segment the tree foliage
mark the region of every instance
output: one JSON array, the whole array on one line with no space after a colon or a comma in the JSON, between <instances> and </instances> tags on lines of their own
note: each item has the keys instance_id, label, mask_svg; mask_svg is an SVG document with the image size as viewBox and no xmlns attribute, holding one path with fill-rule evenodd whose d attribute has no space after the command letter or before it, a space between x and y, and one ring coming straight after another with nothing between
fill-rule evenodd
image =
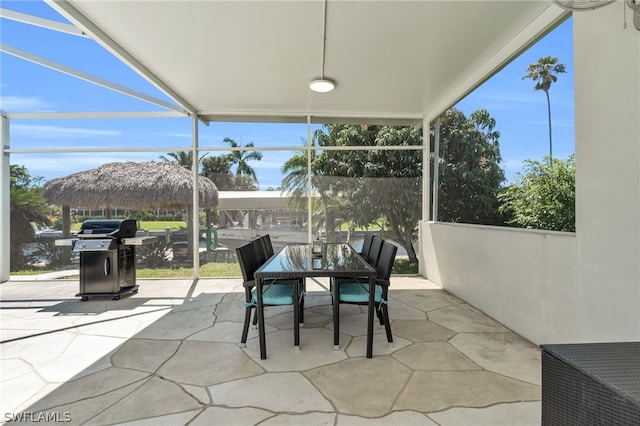
<instances>
[{"instance_id":1,"label":"tree foliage","mask_svg":"<svg viewBox=\"0 0 640 426\"><path fill-rule=\"evenodd\" d=\"M500 196L502 203L501 210L508 218L507 223L525 228L575 232L575 160L572 154L568 159L564 161L557 159L540 162L526 159L523 173L518 173L515 182L505 189Z\"/></svg>"},{"instance_id":2,"label":"tree foliage","mask_svg":"<svg viewBox=\"0 0 640 426\"><path fill-rule=\"evenodd\" d=\"M178 152L172 152L167 154L167 156L161 155L160 159L167 162L174 162L188 169L188 170L192 170L193 162L193 151L180 151ZM200 164L207 155L208 154L204 154L197 160Z\"/></svg>"},{"instance_id":3,"label":"tree foliage","mask_svg":"<svg viewBox=\"0 0 640 426\"><path fill-rule=\"evenodd\" d=\"M502 221L498 213L498 194L505 179L504 172L500 165L501 160L499 144L499 133L495 130L496 122L485 109L475 110L468 119L461 111L454 108L449 110L441 117L440 138L438 221L501 225ZM432 126L432 136L436 127Z\"/></svg>"},{"instance_id":4,"label":"tree foliage","mask_svg":"<svg viewBox=\"0 0 640 426\"><path fill-rule=\"evenodd\" d=\"M217 156L210 156L202 160L202 175L213 181L218 190L226 191L227 190L234 190L233 179L234 175L231 171L232 161L231 157L227 155L221 155Z\"/></svg>"},{"instance_id":5,"label":"tree foliage","mask_svg":"<svg viewBox=\"0 0 640 426\"><path fill-rule=\"evenodd\" d=\"M197 160L202 167L202 171L200 174L208 178L215 183L218 190L231 190L250 191L257 190L257 180L255 172L248 162L252 160L262 160L262 153L258 151L246 152L248 151L234 151L230 154L215 156L208 156L208 154L204 154ZM160 157L163 161L174 162L190 170L192 169L193 161L193 153L190 151L182 151L178 152L170 152L166 156L162 155ZM224 142L229 143L234 149L240 146L232 139L228 138L224 138ZM236 170L235 175L231 169L235 164ZM253 147L253 143L249 143L245 147Z\"/></svg>"},{"instance_id":6,"label":"tree foliage","mask_svg":"<svg viewBox=\"0 0 640 426\"><path fill-rule=\"evenodd\" d=\"M229 191L233 190L242 191L253 191L258 189L256 181L251 176L242 174L236 174L232 173L231 168L235 159L230 155L222 155L218 156L210 156L202 160L202 175L214 182L218 190L223 191Z\"/></svg>"},{"instance_id":7,"label":"tree foliage","mask_svg":"<svg viewBox=\"0 0 640 426\"><path fill-rule=\"evenodd\" d=\"M50 220L47 215L48 207L46 200L41 195L41 177L31 177L28 171L24 166L16 165L10 165L10 221L11 225L10 236L10 247L11 269L18 269L24 265L25 259L22 250L24 244L32 241L35 236L34 224L38 226L50 226Z\"/></svg>"},{"instance_id":8,"label":"tree foliage","mask_svg":"<svg viewBox=\"0 0 640 426\"><path fill-rule=\"evenodd\" d=\"M382 219L394 240L404 246L412 262L417 261L412 241L421 213L421 201L422 150L396 150L368 149L366 150L325 150L312 162L312 181L315 189L319 192L326 210L329 214L326 220L329 225L326 229L333 229L330 223L338 217L349 218L356 226L368 226ZM331 125L316 133L318 146L375 147L413 145L421 145L421 131L407 127L339 125Z\"/></svg>"}]
</instances>

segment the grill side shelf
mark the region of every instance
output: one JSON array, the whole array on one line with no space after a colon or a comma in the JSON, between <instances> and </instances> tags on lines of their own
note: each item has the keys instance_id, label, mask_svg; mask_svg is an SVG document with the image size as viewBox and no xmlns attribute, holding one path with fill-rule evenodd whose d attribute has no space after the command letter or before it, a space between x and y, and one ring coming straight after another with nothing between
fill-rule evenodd
<instances>
[{"instance_id":1,"label":"grill side shelf","mask_svg":"<svg viewBox=\"0 0 640 426\"><path fill-rule=\"evenodd\" d=\"M153 236L149 236L147 237L142 237L124 238L121 240L124 245L134 246L138 246L150 243L156 240L158 238Z\"/></svg>"},{"instance_id":2,"label":"grill side shelf","mask_svg":"<svg viewBox=\"0 0 640 426\"><path fill-rule=\"evenodd\" d=\"M69 239L57 239L54 241L54 245L60 247L69 247L73 246L73 243L79 239L77 238L73 238Z\"/></svg>"}]
</instances>

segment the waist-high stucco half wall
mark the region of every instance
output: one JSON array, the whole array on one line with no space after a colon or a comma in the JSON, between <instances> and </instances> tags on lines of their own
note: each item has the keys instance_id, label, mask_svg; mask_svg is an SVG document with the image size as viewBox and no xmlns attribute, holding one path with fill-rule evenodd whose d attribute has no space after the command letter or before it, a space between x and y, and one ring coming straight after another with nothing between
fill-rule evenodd
<instances>
[{"instance_id":1,"label":"waist-high stucco half wall","mask_svg":"<svg viewBox=\"0 0 640 426\"><path fill-rule=\"evenodd\" d=\"M548 232L463 224L422 222L420 227L422 272L427 278L536 344L573 341L578 325L573 305L577 289L576 278L576 239L573 233Z\"/></svg>"}]
</instances>

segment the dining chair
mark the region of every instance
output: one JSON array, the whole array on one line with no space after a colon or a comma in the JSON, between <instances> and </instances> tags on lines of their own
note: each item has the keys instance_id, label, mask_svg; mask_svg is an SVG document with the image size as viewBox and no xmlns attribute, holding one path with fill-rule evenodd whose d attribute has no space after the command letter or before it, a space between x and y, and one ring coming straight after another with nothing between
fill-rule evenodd
<instances>
[{"instance_id":1,"label":"dining chair","mask_svg":"<svg viewBox=\"0 0 640 426\"><path fill-rule=\"evenodd\" d=\"M264 234L263 236L259 237L259 239L263 245L263 246L268 259L269 258L274 255L274 251L273 246L269 234Z\"/></svg>"},{"instance_id":2,"label":"dining chair","mask_svg":"<svg viewBox=\"0 0 640 426\"><path fill-rule=\"evenodd\" d=\"M366 234L362 249L360 253L361 255L371 266L376 267L380 254L382 247L383 240L379 237L373 234ZM336 277L335 279L330 281L330 292L333 292L333 287L334 281L340 281L345 279L341 277ZM358 279L364 282L368 278L363 276ZM348 278L347 280L352 280L352 278ZM366 242L368 237L368 243Z\"/></svg>"},{"instance_id":3,"label":"dining chair","mask_svg":"<svg viewBox=\"0 0 640 426\"><path fill-rule=\"evenodd\" d=\"M380 325L384 325L389 346L393 346L393 340L388 313L388 290L390 283L390 277L397 251L397 246L382 240L380 255L376 267L375 292L374 297L375 309ZM340 310L340 304L347 304L368 305L369 301L369 283L361 279L350 279L342 278L333 281L333 309L334 331L334 350L339 349Z\"/></svg>"},{"instance_id":4,"label":"dining chair","mask_svg":"<svg viewBox=\"0 0 640 426\"><path fill-rule=\"evenodd\" d=\"M361 256L362 256L366 259L368 257L370 249L371 249L371 245L373 237L373 234L369 233L367 233L364 238L362 247L359 252Z\"/></svg>"},{"instance_id":5,"label":"dining chair","mask_svg":"<svg viewBox=\"0 0 640 426\"><path fill-rule=\"evenodd\" d=\"M262 265L274 255L274 250L272 244L269 233L255 239L256 245L256 250L259 254L260 265ZM301 327L303 327L304 321L304 298L300 298L299 303L300 303L300 307L299 311L300 315L299 322ZM274 280L274 283L290 282L292 280ZM302 278L299 283L302 287L304 292L304 281ZM253 325L256 326L257 322L257 316L254 316Z\"/></svg>"},{"instance_id":6,"label":"dining chair","mask_svg":"<svg viewBox=\"0 0 640 426\"><path fill-rule=\"evenodd\" d=\"M371 246L368 254L365 258L371 266L376 267L378 262L379 256L380 256L383 244L383 239L379 237L374 235L372 238Z\"/></svg>"},{"instance_id":7,"label":"dining chair","mask_svg":"<svg viewBox=\"0 0 640 426\"><path fill-rule=\"evenodd\" d=\"M260 266L266 262L274 253L269 254L269 250L265 242L263 237L259 237L251 241L252 244L253 242Z\"/></svg>"},{"instance_id":8,"label":"dining chair","mask_svg":"<svg viewBox=\"0 0 640 426\"><path fill-rule=\"evenodd\" d=\"M248 335L248 331L251 320L251 313L255 309L253 324L257 324L257 299L256 282L253 274L264 264L262 260L264 249L262 244L259 240L254 240L236 249L236 253L243 277L243 284L245 291L245 313L243 329L240 346L245 348ZM302 312L304 305L304 279L273 280L267 280L263 283L262 294L263 307L289 305L293 305L294 327L294 347L299 348L299 328L303 320ZM298 286L299 298L295 299L294 285Z\"/></svg>"}]
</instances>

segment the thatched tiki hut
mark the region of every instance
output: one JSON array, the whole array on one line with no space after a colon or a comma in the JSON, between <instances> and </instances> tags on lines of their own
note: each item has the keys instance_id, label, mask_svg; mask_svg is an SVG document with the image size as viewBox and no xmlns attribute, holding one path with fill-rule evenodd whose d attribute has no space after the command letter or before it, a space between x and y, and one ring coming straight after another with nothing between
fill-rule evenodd
<instances>
[{"instance_id":1,"label":"thatched tiki hut","mask_svg":"<svg viewBox=\"0 0 640 426\"><path fill-rule=\"evenodd\" d=\"M193 175L191 171L173 162L151 162L127 162L109 163L94 169L76 173L65 177L53 179L44 185L43 195L49 202L63 207L63 237L70 237L70 207L89 209L106 209L109 217L111 209L117 208L143 210L168 209L185 209L187 213L187 229L189 253L193 251L192 230ZM218 192L214 183L205 177L198 176L199 202L201 208L215 208L218 203Z\"/></svg>"}]
</instances>

